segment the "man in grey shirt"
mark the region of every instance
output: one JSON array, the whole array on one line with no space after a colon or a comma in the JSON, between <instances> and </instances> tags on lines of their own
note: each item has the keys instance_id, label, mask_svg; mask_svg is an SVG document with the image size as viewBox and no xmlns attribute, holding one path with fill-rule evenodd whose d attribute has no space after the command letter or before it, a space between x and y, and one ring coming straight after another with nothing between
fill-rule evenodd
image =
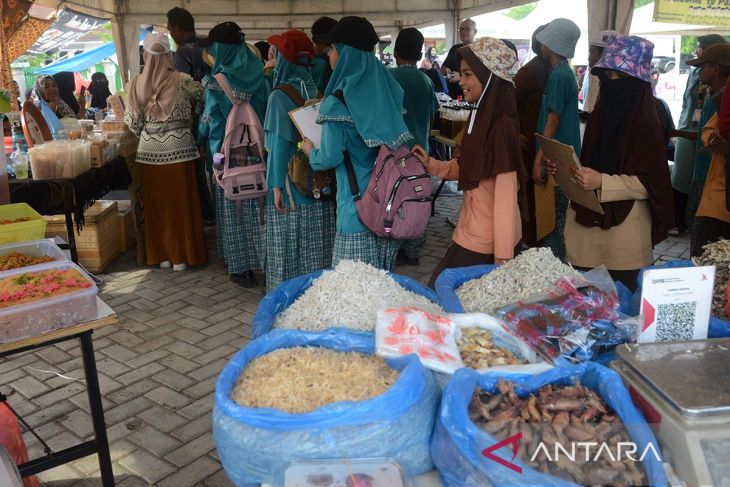
<instances>
[{"instance_id":1,"label":"man in grey shirt","mask_svg":"<svg viewBox=\"0 0 730 487\"><path fill-rule=\"evenodd\" d=\"M174 66L177 71L189 74L195 81L200 82L205 75L209 75L211 71L210 67L203 61L203 48L199 46L200 39L196 35L194 20L192 14L184 8L176 7L167 12L167 28L176 44L178 46L174 57Z\"/></svg>"}]
</instances>

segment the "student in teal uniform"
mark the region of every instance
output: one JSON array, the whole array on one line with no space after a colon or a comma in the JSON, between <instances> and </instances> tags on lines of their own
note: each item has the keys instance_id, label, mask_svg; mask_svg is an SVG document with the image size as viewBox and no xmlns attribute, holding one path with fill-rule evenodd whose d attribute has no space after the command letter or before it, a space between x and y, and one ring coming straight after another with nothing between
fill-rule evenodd
<instances>
[{"instance_id":1,"label":"student in teal uniform","mask_svg":"<svg viewBox=\"0 0 730 487\"><path fill-rule=\"evenodd\" d=\"M543 59L551 66L552 70L548 78L538 119L537 132L545 136L574 147L576 154L581 154L581 139L579 125L578 98L578 85L574 74L567 60L574 56L576 43L580 36L580 30L577 25L568 19L558 18L549 23L535 38L541 43ZM556 185L555 192L555 229L540 242L544 246L550 247L553 253L563 261L566 256L564 232L568 201L560 189ZM533 179L536 185L544 185L547 179L543 164L543 152L539 148L533 167Z\"/></svg>"},{"instance_id":2,"label":"student in teal uniform","mask_svg":"<svg viewBox=\"0 0 730 487\"><path fill-rule=\"evenodd\" d=\"M337 209L336 234L333 255L333 264L345 259L359 260L385 270L393 270L399 244L398 240L377 238L359 221L344 162L344 150L349 154L360 190L367 188L379 147L384 144L393 149L409 142L413 139L402 118L403 91L372 52L379 39L371 23L360 17L344 17L328 34L315 38L315 42L334 44L329 57L334 71L325 94L318 121L322 126L321 148L315 149L311 141L305 139L301 148L309 157L311 166L316 170L335 169L337 181ZM334 95L342 91L346 106Z\"/></svg>"},{"instance_id":3,"label":"student in teal uniform","mask_svg":"<svg viewBox=\"0 0 730 487\"><path fill-rule=\"evenodd\" d=\"M332 69L329 62L329 51L331 48L331 44L325 43L321 43L314 41L315 56L312 60L312 77L320 92L324 94L328 82L332 74ZM328 33L338 22L331 17L323 16L312 24L311 33L313 38Z\"/></svg>"},{"instance_id":4,"label":"student in teal uniform","mask_svg":"<svg viewBox=\"0 0 730 487\"><path fill-rule=\"evenodd\" d=\"M205 110L199 125L198 145L206 147L206 155L209 168L212 155L221 151L225 133L226 120L232 105L213 75L223 73L237 98L250 104L260 119L264 119L268 94L268 89L264 81L262 62L244 41L244 35L238 25L231 21L215 26L210 32L208 38L200 43L214 59L212 75L204 78L203 83L205 90ZM231 280L245 287L255 287L257 283L253 270L262 268L263 246L259 202L255 200L244 201L239 204L225 199L222 189L214 182L219 255L225 260Z\"/></svg>"},{"instance_id":5,"label":"student in teal uniform","mask_svg":"<svg viewBox=\"0 0 730 487\"><path fill-rule=\"evenodd\" d=\"M278 49L273 78L274 91L270 94L264 128L268 153L267 166L267 185L269 189L266 210L266 235L267 251L265 268L267 293L287 279L330 267L335 233L335 202L326 202L303 196L289 178L288 171L289 161L296 151L301 138L288 113L296 108L295 102L283 89L291 90L304 101L317 98L318 90L311 76L309 67L314 51L312 43L305 33L297 30L289 30L282 35L269 38L269 42Z\"/></svg>"},{"instance_id":6,"label":"student in teal uniform","mask_svg":"<svg viewBox=\"0 0 730 487\"><path fill-rule=\"evenodd\" d=\"M697 146L687 207L687 219L690 231L691 249L691 256L699 256L703 251L698 245L698 222L695 216L699 206L713 153L704 149L704 144L702 140L702 130L706 124L719 109L725 89L725 85L730 73L730 45L716 44L705 49L700 57L687 61L687 65L699 67L699 77L701 85L708 86L698 126Z\"/></svg>"},{"instance_id":7,"label":"student in teal uniform","mask_svg":"<svg viewBox=\"0 0 730 487\"><path fill-rule=\"evenodd\" d=\"M424 41L423 35L416 28L406 28L400 32L395 42L394 55L398 67L389 71L404 90L404 111L403 117L407 127L415 139L414 143L420 145L428 152L430 132L434 114L438 111L439 105L435 95L434 85L430 78L416 67L421 58ZM414 266L420 265L420 258L422 249L426 241L426 234L416 239L404 241L398 254L398 264L404 264Z\"/></svg>"}]
</instances>

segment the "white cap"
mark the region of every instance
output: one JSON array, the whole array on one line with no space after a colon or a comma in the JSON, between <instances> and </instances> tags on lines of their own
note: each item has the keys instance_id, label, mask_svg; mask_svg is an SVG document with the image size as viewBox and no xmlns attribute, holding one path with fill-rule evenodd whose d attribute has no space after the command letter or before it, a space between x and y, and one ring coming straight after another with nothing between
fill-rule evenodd
<instances>
[{"instance_id":1,"label":"white cap","mask_svg":"<svg viewBox=\"0 0 730 487\"><path fill-rule=\"evenodd\" d=\"M606 30L602 31L599 31L592 34L588 43L592 46L602 47L606 47L606 41L609 36L614 35L621 35L621 33L617 31L613 30Z\"/></svg>"},{"instance_id":2,"label":"white cap","mask_svg":"<svg viewBox=\"0 0 730 487\"><path fill-rule=\"evenodd\" d=\"M170 52L171 51L169 39L166 33L150 33L145 38L143 45L143 49L147 52L153 55L162 55Z\"/></svg>"}]
</instances>

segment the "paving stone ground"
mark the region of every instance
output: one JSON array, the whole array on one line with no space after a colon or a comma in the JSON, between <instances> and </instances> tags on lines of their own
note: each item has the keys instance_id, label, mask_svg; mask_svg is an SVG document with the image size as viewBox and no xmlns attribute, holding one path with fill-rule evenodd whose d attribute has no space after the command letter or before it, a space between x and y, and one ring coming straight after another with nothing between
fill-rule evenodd
<instances>
[{"instance_id":1,"label":"paving stone ground","mask_svg":"<svg viewBox=\"0 0 730 487\"><path fill-rule=\"evenodd\" d=\"M119 315L120 325L99 330L93 336L115 476L119 487L154 486L167 487L205 486L209 487L230 486L216 454L211 429L211 412L216 378L228 359L248 342L251 335L251 323L264 289L245 290L228 281L223 265L212 255L211 264L184 272L136 267L133 252L120 257L102 277L101 296ZM0 391L8 395L10 403L56 451L91 438L92 429L83 376L80 348L78 342L66 342L54 346L0 360ZM437 214L429 223L428 240L419 267L403 267L396 270L426 283L450 242L452 229L444 220L457 214L462 200L458 197L442 197L437 204ZM92 456L41 474L42 484L52 487L100 485L97 458ZM689 257L687 238L671 238L656 247L657 261ZM24 437L32 459L43 455L42 446L27 432Z\"/></svg>"}]
</instances>

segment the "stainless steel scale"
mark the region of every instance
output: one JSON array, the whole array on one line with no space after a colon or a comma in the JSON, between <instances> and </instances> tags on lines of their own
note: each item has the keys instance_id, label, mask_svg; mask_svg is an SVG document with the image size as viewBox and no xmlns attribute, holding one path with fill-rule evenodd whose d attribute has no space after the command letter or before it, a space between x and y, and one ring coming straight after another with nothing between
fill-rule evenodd
<instances>
[{"instance_id":1,"label":"stainless steel scale","mask_svg":"<svg viewBox=\"0 0 730 487\"><path fill-rule=\"evenodd\" d=\"M611 365L621 375L629 390L636 406L641 410L653 429L662 447L663 460L672 463L680 478L690 486L730 486L730 338L687 342L623 345L617 348L617 354L620 359Z\"/></svg>"}]
</instances>

